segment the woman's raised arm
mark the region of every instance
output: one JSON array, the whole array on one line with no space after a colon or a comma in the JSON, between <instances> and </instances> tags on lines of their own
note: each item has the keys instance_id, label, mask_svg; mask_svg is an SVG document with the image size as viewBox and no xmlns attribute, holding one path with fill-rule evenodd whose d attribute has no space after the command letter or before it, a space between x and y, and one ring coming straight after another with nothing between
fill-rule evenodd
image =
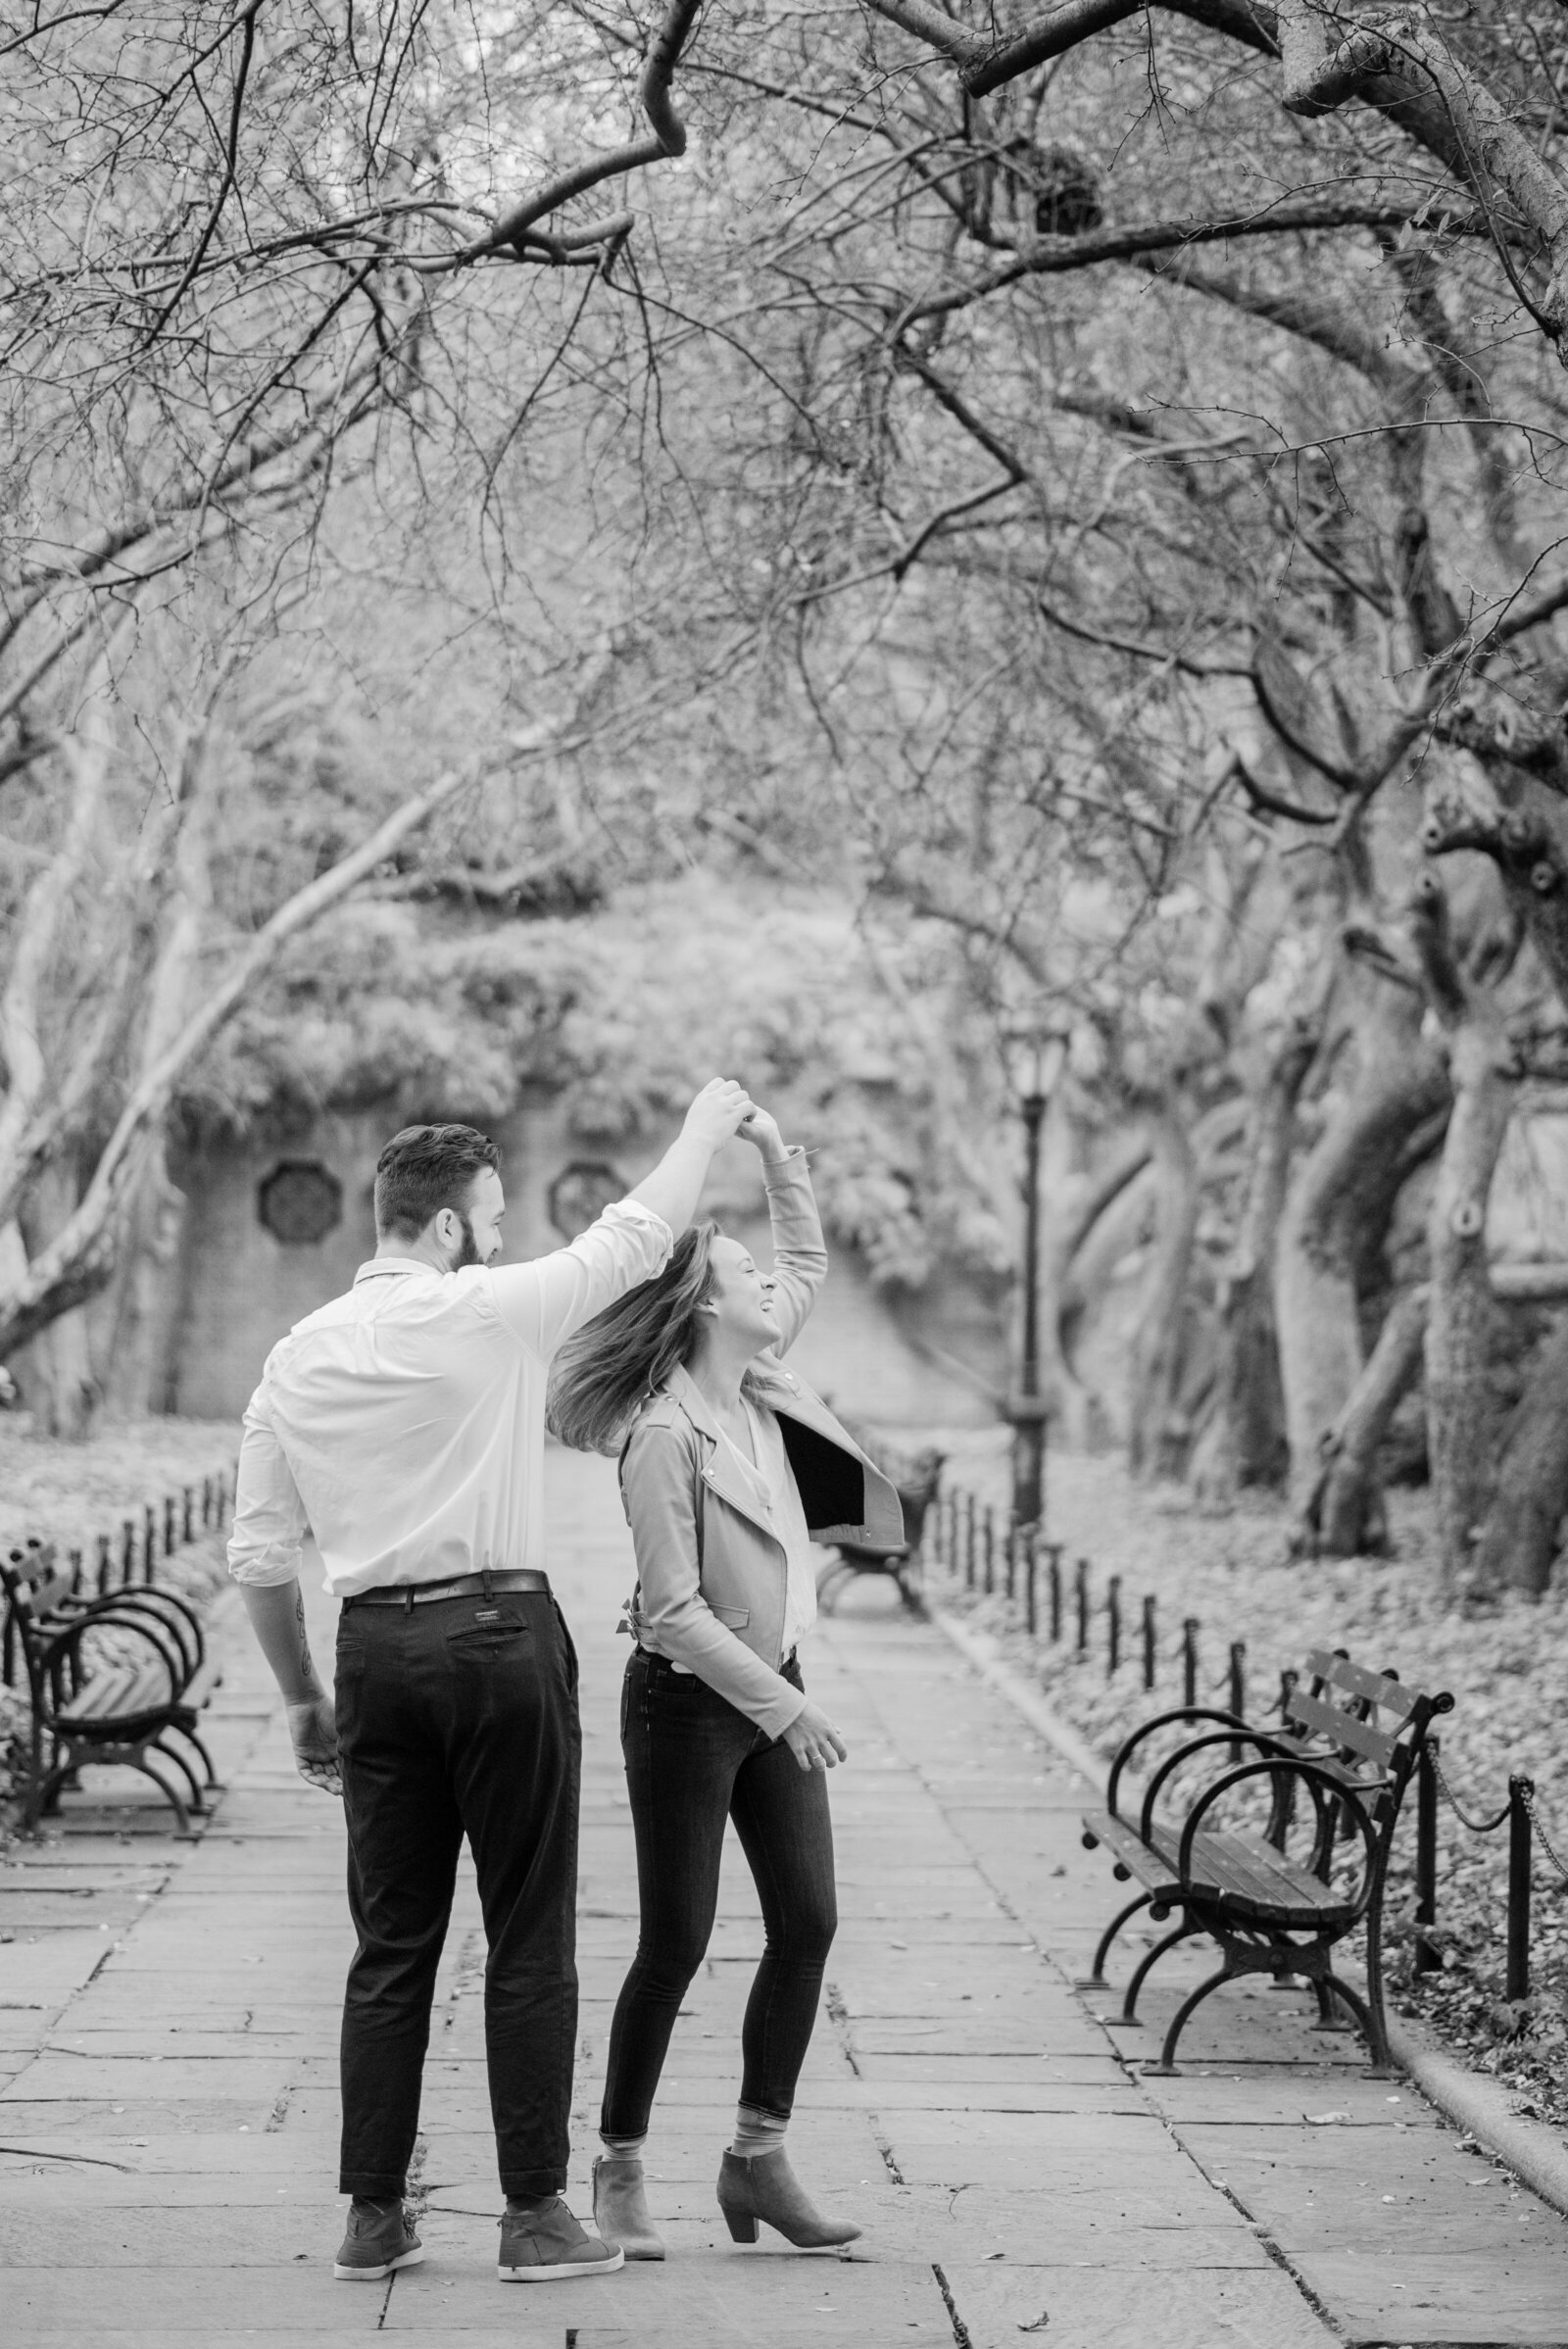
<instances>
[{"instance_id":1,"label":"woman's raised arm","mask_svg":"<svg viewBox=\"0 0 1568 2349\"><path fill-rule=\"evenodd\" d=\"M785 1353L803 1328L829 1269L820 1219L815 1205L805 1149L785 1147L775 1121L760 1110L741 1123L739 1136L754 1142L761 1154L773 1248L774 1311L779 1330L776 1352Z\"/></svg>"}]
</instances>

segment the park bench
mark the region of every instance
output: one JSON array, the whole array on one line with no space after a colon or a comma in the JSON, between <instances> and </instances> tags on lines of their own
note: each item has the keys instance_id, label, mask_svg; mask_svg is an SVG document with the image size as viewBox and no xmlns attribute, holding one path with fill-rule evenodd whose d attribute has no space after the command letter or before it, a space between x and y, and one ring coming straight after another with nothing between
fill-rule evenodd
<instances>
[{"instance_id":1,"label":"park bench","mask_svg":"<svg viewBox=\"0 0 1568 2349\"><path fill-rule=\"evenodd\" d=\"M916 1455L904 1475L893 1477L903 1512L905 1541L900 1544L879 1547L839 1542L817 1576L818 1602L828 1614L852 1577L862 1575L886 1576L894 1581L906 1608L917 1614L922 1604L918 1581L925 1519L938 1492L945 1455L929 1449Z\"/></svg>"},{"instance_id":2,"label":"park bench","mask_svg":"<svg viewBox=\"0 0 1568 2349\"><path fill-rule=\"evenodd\" d=\"M217 1774L196 1724L221 1675L208 1658L200 1617L187 1600L168 1590L134 1587L95 1596L82 1590L79 1575L56 1572L53 1547L34 1542L0 1561L0 1584L6 1595L5 1661L8 1680L20 1650L30 1694L31 1731L23 1804L23 1824L27 1830L57 1807L62 1786L86 1762L122 1764L150 1778L175 1812L181 1833L190 1833L190 1813L203 1814L206 1791L218 1789ZM181 1775L190 1790L188 1803L151 1756ZM195 1751L206 1777L199 1777L184 1750L166 1741L173 1736Z\"/></svg>"},{"instance_id":3,"label":"park bench","mask_svg":"<svg viewBox=\"0 0 1568 2349\"><path fill-rule=\"evenodd\" d=\"M1107 1849L1116 1876L1143 1888L1109 1923L1097 1949L1091 1980L1101 1983L1109 1947L1127 1922L1146 1907L1156 1924L1176 1913L1180 1920L1142 1959L1128 1982L1121 2020L1134 2024L1138 1997L1154 1963L1179 1942L1202 1934L1217 1944L1222 1964L1182 2002L1169 2026L1154 2073L1170 2074L1181 2032L1199 2005L1225 1982L1254 1973L1311 1982L1324 2028L1336 2026L1334 2000L1342 2000L1361 2028L1379 2070L1389 2062L1383 2000L1382 1918L1385 1883L1396 1823L1434 1718L1452 1709L1452 1696L1410 1691L1390 1672L1367 1672L1341 1650L1311 1652L1304 1677L1287 1676L1278 1730L1250 1726L1234 1713L1196 1706L1166 1713L1143 1725L1124 1741L1111 1768L1104 1810L1084 1815L1084 1844ZM1150 1773L1138 1810L1123 1812L1118 1799L1135 1753L1163 1730L1176 1738ZM1366 1996L1334 1972L1334 1950L1363 1923L1366 1931ZM1226 1808L1255 1808L1257 1817L1226 1825Z\"/></svg>"}]
</instances>

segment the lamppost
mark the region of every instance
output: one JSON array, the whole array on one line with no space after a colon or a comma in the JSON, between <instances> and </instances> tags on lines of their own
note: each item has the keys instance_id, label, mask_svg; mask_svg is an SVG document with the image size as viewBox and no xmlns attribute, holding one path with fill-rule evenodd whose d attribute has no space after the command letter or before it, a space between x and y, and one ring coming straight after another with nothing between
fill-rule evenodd
<instances>
[{"instance_id":1,"label":"lamppost","mask_svg":"<svg viewBox=\"0 0 1568 2349\"><path fill-rule=\"evenodd\" d=\"M1038 1528L1042 1520L1047 1405L1040 1392L1039 1332L1039 1254L1041 1133L1046 1112L1065 1062L1070 1040L1062 1030L1031 1020L1010 1025L1004 1036L1007 1071L1018 1104L1025 1132L1023 1315L1018 1387L1009 1398L1007 1414L1014 1430L1012 1509L1016 1524Z\"/></svg>"}]
</instances>

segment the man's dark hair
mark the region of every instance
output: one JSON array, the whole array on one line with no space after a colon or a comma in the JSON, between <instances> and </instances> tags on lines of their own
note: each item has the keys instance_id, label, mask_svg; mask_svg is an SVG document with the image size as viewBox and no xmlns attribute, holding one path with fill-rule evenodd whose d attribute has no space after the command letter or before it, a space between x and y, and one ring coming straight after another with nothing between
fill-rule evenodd
<instances>
[{"instance_id":1,"label":"man's dark hair","mask_svg":"<svg viewBox=\"0 0 1568 2349\"><path fill-rule=\"evenodd\" d=\"M486 1169L500 1171L497 1145L476 1129L461 1124L414 1125L396 1134L385 1146L378 1160L374 1190L374 1210L377 1238L416 1238L443 1208L466 1212L476 1178Z\"/></svg>"}]
</instances>

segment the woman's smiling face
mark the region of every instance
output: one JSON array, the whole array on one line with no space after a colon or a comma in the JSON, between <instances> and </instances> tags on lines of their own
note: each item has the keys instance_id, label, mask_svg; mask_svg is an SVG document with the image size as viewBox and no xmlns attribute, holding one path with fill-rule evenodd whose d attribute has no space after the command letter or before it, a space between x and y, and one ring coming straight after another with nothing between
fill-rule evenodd
<instances>
[{"instance_id":1,"label":"woman's smiling face","mask_svg":"<svg viewBox=\"0 0 1568 2349\"><path fill-rule=\"evenodd\" d=\"M710 1258L714 1287L709 1304L715 1334L729 1341L746 1341L753 1353L775 1345L779 1333L773 1307L774 1279L760 1270L751 1252L740 1241L722 1235L712 1241Z\"/></svg>"}]
</instances>

